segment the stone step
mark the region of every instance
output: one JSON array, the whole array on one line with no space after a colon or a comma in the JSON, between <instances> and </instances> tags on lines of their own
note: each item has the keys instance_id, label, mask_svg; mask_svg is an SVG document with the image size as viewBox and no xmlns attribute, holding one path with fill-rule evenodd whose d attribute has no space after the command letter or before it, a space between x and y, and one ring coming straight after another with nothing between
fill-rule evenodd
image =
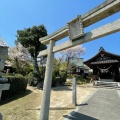
<instances>
[{"instance_id":1,"label":"stone step","mask_svg":"<svg viewBox=\"0 0 120 120\"><path fill-rule=\"evenodd\" d=\"M100 81L96 83L98 84L96 85L110 85L115 86L119 86L119 82L105 82L101 81L103 82Z\"/></svg>"},{"instance_id":2,"label":"stone step","mask_svg":"<svg viewBox=\"0 0 120 120\"><path fill-rule=\"evenodd\" d=\"M112 79L100 79L100 81L109 82L114 82L114 80Z\"/></svg>"},{"instance_id":3,"label":"stone step","mask_svg":"<svg viewBox=\"0 0 120 120\"><path fill-rule=\"evenodd\" d=\"M95 86L104 86L108 87L106 86L117 87L115 86L120 87L120 83L118 82L111 82L99 81L94 81L93 84Z\"/></svg>"}]
</instances>

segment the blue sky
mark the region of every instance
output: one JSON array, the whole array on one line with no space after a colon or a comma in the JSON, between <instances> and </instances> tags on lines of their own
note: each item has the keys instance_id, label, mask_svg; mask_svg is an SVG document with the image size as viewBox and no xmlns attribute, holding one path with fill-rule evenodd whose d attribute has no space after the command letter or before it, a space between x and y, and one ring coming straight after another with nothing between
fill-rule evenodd
<instances>
[{"instance_id":1,"label":"blue sky","mask_svg":"<svg viewBox=\"0 0 120 120\"><path fill-rule=\"evenodd\" d=\"M0 36L2 36L7 44L7 45L11 47L14 46L14 42L16 39L15 35L17 30L22 30L25 28L32 27L33 25L37 25L44 24L48 32L48 35L54 32L67 24L67 23L78 15L83 14L87 12L100 4L106 0L92 0L92 2L89 0L39 0L11 0L13 1L7 0L0 0ZM120 32L114 34L95 40L88 43L84 43L82 46L86 48L86 52L82 57L86 60L90 58L96 54L101 46L105 48L105 50L120 55ZM85 32L87 32L91 30L101 26L107 23L115 21L116 19L120 19L120 12L119 12L93 25L87 28L85 28ZM59 44L64 41L69 39L67 38L59 42L56 43Z\"/></svg>"}]
</instances>

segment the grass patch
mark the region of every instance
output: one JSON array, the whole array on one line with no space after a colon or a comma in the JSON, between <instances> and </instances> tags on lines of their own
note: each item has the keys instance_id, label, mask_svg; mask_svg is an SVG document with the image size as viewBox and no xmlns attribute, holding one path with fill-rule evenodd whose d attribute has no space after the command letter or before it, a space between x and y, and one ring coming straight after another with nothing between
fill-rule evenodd
<instances>
[{"instance_id":1,"label":"grass patch","mask_svg":"<svg viewBox=\"0 0 120 120\"><path fill-rule=\"evenodd\" d=\"M16 95L10 98L7 98L7 99L0 102L0 111L3 116L3 120L37 120L38 118L37 119L36 115L37 117L36 112L34 109L36 109L35 99L37 96L37 94L33 92L32 92L29 90L28 89L25 93L21 93L18 95ZM33 110L28 110L32 108Z\"/></svg>"}]
</instances>

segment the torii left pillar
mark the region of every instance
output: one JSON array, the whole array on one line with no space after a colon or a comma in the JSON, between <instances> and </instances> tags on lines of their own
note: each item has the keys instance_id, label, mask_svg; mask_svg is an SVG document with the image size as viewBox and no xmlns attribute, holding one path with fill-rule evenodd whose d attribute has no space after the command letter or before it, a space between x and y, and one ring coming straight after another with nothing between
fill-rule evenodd
<instances>
[{"instance_id":1,"label":"torii left pillar","mask_svg":"<svg viewBox=\"0 0 120 120\"><path fill-rule=\"evenodd\" d=\"M46 69L44 83L43 91L42 102L40 112L40 120L48 120L49 116L50 101L51 89L52 78L53 64L54 57L53 48L55 44L55 41L54 40L50 40L49 44L50 46L49 45L47 60Z\"/></svg>"}]
</instances>

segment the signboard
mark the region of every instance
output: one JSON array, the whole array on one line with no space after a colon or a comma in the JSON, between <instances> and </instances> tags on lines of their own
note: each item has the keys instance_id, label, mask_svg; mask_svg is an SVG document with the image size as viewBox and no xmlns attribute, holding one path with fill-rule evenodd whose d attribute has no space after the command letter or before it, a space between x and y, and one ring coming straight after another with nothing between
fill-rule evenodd
<instances>
[{"instance_id":1,"label":"signboard","mask_svg":"<svg viewBox=\"0 0 120 120\"><path fill-rule=\"evenodd\" d=\"M68 22L68 26L69 32L70 40L74 40L84 35L83 26L81 18L81 16L76 16L78 17L72 20L73 21Z\"/></svg>"}]
</instances>

